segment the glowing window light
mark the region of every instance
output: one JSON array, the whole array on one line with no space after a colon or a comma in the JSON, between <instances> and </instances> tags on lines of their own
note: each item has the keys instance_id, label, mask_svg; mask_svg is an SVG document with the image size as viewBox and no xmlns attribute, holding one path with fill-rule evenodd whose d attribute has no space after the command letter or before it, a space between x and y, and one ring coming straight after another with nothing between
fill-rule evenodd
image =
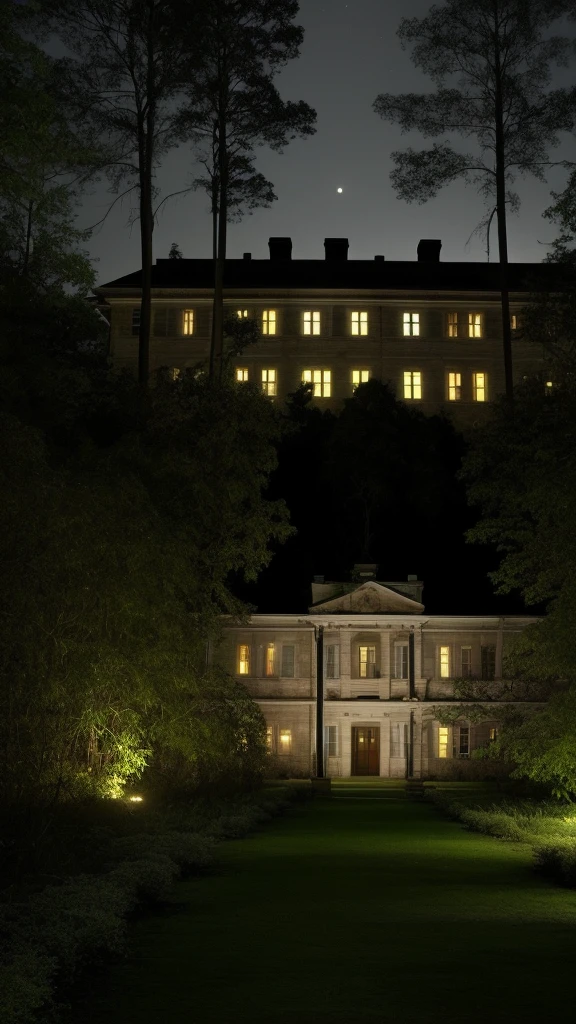
<instances>
[{"instance_id":1,"label":"glowing window light","mask_svg":"<svg viewBox=\"0 0 576 1024\"><path fill-rule=\"evenodd\" d=\"M129 801L135 803L139 803L143 802L143 797L141 796L135 795L129 797Z\"/></svg>"},{"instance_id":2,"label":"glowing window light","mask_svg":"<svg viewBox=\"0 0 576 1024\"><path fill-rule=\"evenodd\" d=\"M183 335L192 335L194 331L194 311L190 309L185 309L183 312Z\"/></svg>"},{"instance_id":3,"label":"glowing window light","mask_svg":"<svg viewBox=\"0 0 576 1024\"><path fill-rule=\"evenodd\" d=\"M262 313L262 335L276 335L276 310L264 310Z\"/></svg>"},{"instance_id":4,"label":"glowing window light","mask_svg":"<svg viewBox=\"0 0 576 1024\"><path fill-rule=\"evenodd\" d=\"M265 676L273 676L275 673L275 647L274 643L268 643L266 648L265 665Z\"/></svg>"},{"instance_id":5,"label":"glowing window light","mask_svg":"<svg viewBox=\"0 0 576 1024\"><path fill-rule=\"evenodd\" d=\"M449 401L459 401L461 398L461 373L451 372L448 375L448 397Z\"/></svg>"},{"instance_id":6,"label":"glowing window light","mask_svg":"<svg viewBox=\"0 0 576 1024\"><path fill-rule=\"evenodd\" d=\"M478 338L482 337L482 313L468 313L468 333L470 338Z\"/></svg>"},{"instance_id":7,"label":"glowing window light","mask_svg":"<svg viewBox=\"0 0 576 1024\"><path fill-rule=\"evenodd\" d=\"M487 375L483 372L473 373L473 397L475 402L485 402L487 399Z\"/></svg>"},{"instance_id":8,"label":"glowing window light","mask_svg":"<svg viewBox=\"0 0 576 1024\"><path fill-rule=\"evenodd\" d=\"M354 369L351 371L352 387L354 391L360 384L368 382L369 378L369 370L365 369Z\"/></svg>"},{"instance_id":9,"label":"glowing window light","mask_svg":"<svg viewBox=\"0 0 576 1024\"><path fill-rule=\"evenodd\" d=\"M447 758L448 754L448 727L440 726L438 730L438 758Z\"/></svg>"},{"instance_id":10,"label":"glowing window light","mask_svg":"<svg viewBox=\"0 0 576 1024\"><path fill-rule=\"evenodd\" d=\"M422 376L420 371L405 371L403 375L404 385L404 398L418 400L422 398Z\"/></svg>"},{"instance_id":11,"label":"glowing window light","mask_svg":"<svg viewBox=\"0 0 576 1024\"><path fill-rule=\"evenodd\" d=\"M440 678L450 678L450 650L449 646L440 646L439 651L439 656Z\"/></svg>"},{"instance_id":12,"label":"glowing window light","mask_svg":"<svg viewBox=\"0 0 576 1024\"><path fill-rule=\"evenodd\" d=\"M320 311L307 311L303 313L303 331L304 335L320 335Z\"/></svg>"},{"instance_id":13,"label":"glowing window light","mask_svg":"<svg viewBox=\"0 0 576 1024\"><path fill-rule=\"evenodd\" d=\"M250 645L242 644L238 646L238 674L243 675L250 675Z\"/></svg>"},{"instance_id":14,"label":"glowing window light","mask_svg":"<svg viewBox=\"0 0 576 1024\"><path fill-rule=\"evenodd\" d=\"M312 392L314 397L322 397L326 398L331 396L331 370L311 370L305 369L302 374L302 379L303 383L312 384Z\"/></svg>"},{"instance_id":15,"label":"glowing window light","mask_svg":"<svg viewBox=\"0 0 576 1024\"><path fill-rule=\"evenodd\" d=\"M262 389L265 395L272 397L276 396L277 392L277 384L276 369L267 369L261 370L261 375Z\"/></svg>"},{"instance_id":16,"label":"glowing window light","mask_svg":"<svg viewBox=\"0 0 576 1024\"><path fill-rule=\"evenodd\" d=\"M411 312L405 312L403 315L403 332L404 336L419 336L420 332L420 322L419 313Z\"/></svg>"},{"instance_id":17,"label":"glowing window light","mask_svg":"<svg viewBox=\"0 0 576 1024\"><path fill-rule=\"evenodd\" d=\"M236 382L247 382L249 379L249 372L247 368L236 368Z\"/></svg>"},{"instance_id":18,"label":"glowing window light","mask_svg":"<svg viewBox=\"0 0 576 1024\"><path fill-rule=\"evenodd\" d=\"M248 316L248 311L249 310L245 309L244 310L240 309L241 310L237 310L237 317L240 319L249 317Z\"/></svg>"},{"instance_id":19,"label":"glowing window light","mask_svg":"<svg viewBox=\"0 0 576 1024\"><path fill-rule=\"evenodd\" d=\"M368 333L368 313L361 311L355 311L351 313L351 334L354 336L366 336Z\"/></svg>"},{"instance_id":20,"label":"glowing window light","mask_svg":"<svg viewBox=\"0 0 576 1024\"><path fill-rule=\"evenodd\" d=\"M280 729L279 733L280 749L280 753L288 753L291 751L292 735L290 729Z\"/></svg>"},{"instance_id":21,"label":"glowing window light","mask_svg":"<svg viewBox=\"0 0 576 1024\"><path fill-rule=\"evenodd\" d=\"M376 650L375 646L359 646L359 678L375 678L376 672Z\"/></svg>"}]
</instances>

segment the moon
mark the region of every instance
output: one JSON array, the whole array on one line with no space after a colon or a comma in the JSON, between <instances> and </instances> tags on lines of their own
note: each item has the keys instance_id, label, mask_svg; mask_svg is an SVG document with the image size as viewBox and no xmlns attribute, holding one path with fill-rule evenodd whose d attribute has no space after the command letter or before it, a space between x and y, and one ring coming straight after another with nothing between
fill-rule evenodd
<instances>
[{"instance_id":1,"label":"moon","mask_svg":"<svg viewBox=\"0 0 576 1024\"><path fill-rule=\"evenodd\" d=\"M342 187L338 187L337 190L338 193L343 193L343 189Z\"/></svg>"}]
</instances>

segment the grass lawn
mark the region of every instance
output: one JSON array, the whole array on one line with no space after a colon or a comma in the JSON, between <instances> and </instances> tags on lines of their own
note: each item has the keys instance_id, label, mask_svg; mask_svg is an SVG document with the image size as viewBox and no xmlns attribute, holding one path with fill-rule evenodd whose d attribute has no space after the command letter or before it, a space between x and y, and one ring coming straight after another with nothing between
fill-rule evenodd
<instances>
[{"instance_id":1,"label":"grass lawn","mask_svg":"<svg viewBox=\"0 0 576 1024\"><path fill-rule=\"evenodd\" d=\"M378 1022L541 1022L572 1016L576 946L576 894L553 886L532 873L529 848L465 831L428 805L406 800L401 785L363 785L354 780L335 784L333 800L321 799L297 807L247 839L226 843L220 849L218 869L208 877L179 883L168 908L137 923L132 930L130 957L96 982L69 1017L69 1024L233 1024L290 1024Z\"/></svg>"}]
</instances>

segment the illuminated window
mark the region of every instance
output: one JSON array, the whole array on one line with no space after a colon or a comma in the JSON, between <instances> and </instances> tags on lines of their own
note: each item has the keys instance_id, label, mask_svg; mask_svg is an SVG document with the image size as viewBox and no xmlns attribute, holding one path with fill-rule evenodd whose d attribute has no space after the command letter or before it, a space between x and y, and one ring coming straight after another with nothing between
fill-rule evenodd
<instances>
[{"instance_id":1,"label":"illuminated window","mask_svg":"<svg viewBox=\"0 0 576 1024\"><path fill-rule=\"evenodd\" d=\"M325 727L325 752L327 757L336 757L338 752L337 747L337 725L330 725Z\"/></svg>"},{"instance_id":2,"label":"illuminated window","mask_svg":"<svg viewBox=\"0 0 576 1024\"><path fill-rule=\"evenodd\" d=\"M458 312L447 313L447 332L449 338L454 338L458 337Z\"/></svg>"},{"instance_id":3,"label":"illuminated window","mask_svg":"<svg viewBox=\"0 0 576 1024\"><path fill-rule=\"evenodd\" d=\"M179 379L181 375L181 371L180 368L175 367L171 367L169 372L171 377L172 381L175 381Z\"/></svg>"},{"instance_id":4,"label":"illuminated window","mask_svg":"<svg viewBox=\"0 0 576 1024\"><path fill-rule=\"evenodd\" d=\"M359 678L376 678L376 650L375 646L359 646Z\"/></svg>"},{"instance_id":5,"label":"illuminated window","mask_svg":"<svg viewBox=\"0 0 576 1024\"><path fill-rule=\"evenodd\" d=\"M546 385L545 385L547 389L552 389L553 387L553 382L551 381L546 381Z\"/></svg>"},{"instance_id":6,"label":"illuminated window","mask_svg":"<svg viewBox=\"0 0 576 1024\"><path fill-rule=\"evenodd\" d=\"M192 335L194 331L194 311L190 309L185 309L183 312L183 320L182 327L184 335Z\"/></svg>"},{"instance_id":7,"label":"illuminated window","mask_svg":"<svg viewBox=\"0 0 576 1024\"><path fill-rule=\"evenodd\" d=\"M496 727L490 727L489 732L489 738L490 742L494 742L497 740L498 736L498 728Z\"/></svg>"},{"instance_id":8,"label":"illuminated window","mask_svg":"<svg viewBox=\"0 0 576 1024\"><path fill-rule=\"evenodd\" d=\"M394 678L399 679L408 679L408 644L396 644L394 648Z\"/></svg>"},{"instance_id":9,"label":"illuminated window","mask_svg":"<svg viewBox=\"0 0 576 1024\"><path fill-rule=\"evenodd\" d=\"M438 730L438 758L448 758L448 727L440 726Z\"/></svg>"},{"instance_id":10,"label":"illuminated window","mask_svg":"<svg viewBox=\"0 0 576 1024\"><path fill-rule=\"evenodd\" d=\"M249 373L247 368L236 368L236 382L247 382L249 379Z\"/></svg>"},{"instance_id":11,"label":"illuminated window","mask_svg":"<svg viewBox=\"0 0 576 1024\"><path fill-rule=\"evenodd\" d=\"M250 645L242 644L238 646L238 657L237 662L238 668L237 670L240 675L250 675Z\"/></svg>"},{"instance_id":12,"label":"illuminated window","mask_svg":"<svg viewBox=\"0 0 576 1024\"><path fill-rule=\"evenodd\" d=\"M461 649L461 677L470 677L472 673L472 648L469 646L463 646Z\"/></svg>"},{"instance_id":13,"label":"illuminated window","mask_svg":"<svg viewBox=\"0 0 576 1024\"><path fill-rule=\"evenodd\" d=\"M420 332L420 324L419 313L415 313L405 312L403 315L403 332L404 336L419 336Z\"/></svg>"},{"instance_id":14,"label":"illuminated window","mask_svg":"<svg viewBox=\"0 0 576 1024\"><path fill-rule=\"evenodd\" d=\"M450 650L449 646L439 646L439 660L440 678L450 678Z\"/></svg>"},{"instance_id":15,"label":"illuminated window","mask_svg":"<svg viewBox=\"0 0 576 1024\"><path fill-rule=\"evenodd\" d=\"M450 372L448 375L448 397L449 401L459 401L461 398L461 374L456 372Z\"/></svg>"},{"instance_id":16,"label":"illuminated window","mask_svg":"<svg viewBox=\"0 0 576 1024\"><path fill-rule=\"evenodd\" d=\"M268 753L272 753L273 749L273 726L266 726L266 749Z\"/></svg>"},{"instance_id":17,"label":"illuminated window","mask_svg":"<svg viewBox=\"0 0 576 1024\"><path fill-rule=\"evenodd\" d=\"M262 389L265 395L272 397L276 396L277 392L277 384L276 369L263 369L261 372Z\"/></svg>"},{"instance_id":18,"label":"illuminated window","mask_svg":"<svg viewBox=\"0 0 576 1024\"><path fill-rule=\"evenodd\" d=\"M487 375L483 372L476 373L473 373L472 377L473 389L473 399L477 402L485 402L487 399Z\"/></svg>"},{"instance_id":19,"label":"illuminated window","mask_svg":"<svg viewBox=\"0 0 576 1024\"><path fill-rule=\"evenodd\" d=\"M495 676L495 655L496 653L494 645L483 645L481 648L481 679L489 681L494 680Z\"/></svg>"},{"instance_id":20,"label":"illuminated window","mask_svg":"<svg viewBox=\"0 0 576 1024\"><path fill-rule=\"evenodd\" d=\"M265 656L265 676L273 676L275 673L275 647L274 643L269 643L266 645Z\"/></svg>"},{"instance_id":21,"label":"illuminated window","mask_svg":"<svg viewBox=\"0 0 576 1024\"><path fill-rule=\"evenodd\" d=\"M326 653L326 679L340 679L340 646L336 644L328 644L325 649Z\"/></svg>"},{"instance_id":22,"label":"illuminated window","mask_svg":"<svg viewBox=\"0 0 576 1024\"><path fill-rule=\"evenodd\" d=\"M368 382L369 378L369 370L365 369L361 370L352 370L351 373L352 387L354 391L360 384Z\"/></svg>"},{"instance_id":23,"label":"illuminated window","mask_svg":"<svg viewBox=\"0 0 576 1024\"><path fill-rule=\"evenodd\" d=\"M276 310L264 310L262 313L262 335L276 335Z\"/></svg>"},{"instance_id":24,"label":"illuminated window","mask_svg":"<svg viewBox=\"0 0 576 1024\"><path fill-rule=\"evenodd\" d=\"M291 749L292 737L290 729L280 729L279 734L279 753L283 754L290 753Z\"/></svg>"},{"instance_id":25,"label":"illuminated window","mask_svg":"<svg viewBox=\"0 0 576 1024\"><path fill-rule=\"evenodd\" d=\"M390 756L394 758L401 758L405 756L405 741L406 729L404 723L391 723L390 744Z\"/></svg>"},{"instance_id":26,"label":"illuminated window","mask_svg":"<svg viewBox=\"0 0 576 1024\"><path fill-rule=\"evenodd\" d=\"M294 669L295 661L295 649L294 645L282 645L281 676L287 678L293 678L295 673Z\"/></svg>"},{"instance_id":27,"label":"illuminated window","mask_svg":"<svg viewBox=\"0 0 576 1024\"><path fill-rule=\"evenodd\" d=\"M459 757L465 758L469 756L470 730L469 726L459 726L459 738L458 751Z\"/></svg>"},{"instance_id":28,"label":"illuminated window","mask_svg":"<svg viewBox=\"0 0 576 1024\"><path fill-rule=\"evenodd\" d=\"M403 375L404 389L404 399L421 399L422 395L422 388L421 371L405 371Z\"/></svg>"},{"instance_id":29,"label":"illuminated window","mask_svg":"<svg viewBox=\"0 0 576 1024\"><path fill-rule=\"evenodd\" d=\"M138 335L140 328L141 307L136 307L132 309L131 331L132 335Z\"/></svg>"},{"instance_id":30,"label":"illuminated window","mask_svg":"<svg viewBox=\"0 0 576 1024\"><path fill-rule=\"evenodd\" d=\"M518 328L519 320L517 314L512 314L510 318L510 322L511 330L515 332Z\"/></svg>"},{"instance_id":31,"label":"illuminated window","mask_svg":"<svg viewBox=\"0 0 576 1024\"><path fill-rule=\"evenodd\" d=\"M468 333L470 338L478 338L482 337L482 313L468 313Z\"/></svg>"},{"instance_id":32,"label":"illuminated window","mask_svg":"<svg viewBox=\"0 0 576 1024\"><path fill-rule=\"evenodd\" d=\"M308 311L303 313L303 331L304 335L320 335L320 311Z\"/></svg>"},{"instance_id":33,"label":"illuminated window","mask_svg":"<svg viewBox=\"0 0 576 1024\"><path fill-rule=\"evenodd\" d=\"M365 336L368 332L368 316L367 312L351 312L351 331L352 335L358 335Z\"/></svg>"},{"instance_id":34,"label":"illuminated window","mask_svg":"<svg viewBox=\"0 0 576 1024\"><path fill-rule=\"evenodd\" d=\"M302 374L302 381L306 384L312 384L312 392L314 397L322 397L326 398L331 396L331 370L304 370Z\"/></svg>"},{"instance_id":35,"label":"illuminated window","mask_svg":"<svg viewBox=\"0 0 576 1024\"><path fill-rule=\"evenodd\" d=\"M241 309L237 310L237 317L240 319L249 317L248 316L248 310L246 309Z\"/></svg>"}]
</instances>

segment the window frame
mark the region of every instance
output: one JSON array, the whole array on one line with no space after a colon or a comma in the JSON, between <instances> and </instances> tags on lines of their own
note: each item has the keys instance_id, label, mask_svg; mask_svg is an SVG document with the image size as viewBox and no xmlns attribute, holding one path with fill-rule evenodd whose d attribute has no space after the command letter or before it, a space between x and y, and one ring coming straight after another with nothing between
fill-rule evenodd
<instances>
[{"instance_id":1,"label":"window frame","mask_svg":"<svg viewBox=\"0 0 576 1024\"><path fill-rule=\"evenodd\" d=\"M277 326L277 311L274 309L271 310L267 309L262 311L262 336L275 336L277 332L276 328Z\"/></svg>"},{"instance_id":2,"label":"window frame","mask_svg":"<svg viewBox=\"0 0 576 1024\"><path fill-rule=\"evenodd\" d=\"M472 678L472 645L462 645L460 648L460 670L462 678ZM468 664L465 666L464 652L467 652L467 659Z\"/></svg>"},{"instance_id":3,"label":"window frame","mask_svg":"<svg viewBox=\"0 0 576 1024\"><path fill-rule=\"evenodd\" d=\"M278 727L278 744L277 753L280 755L287 755L292 753L292 729L284 727L284 728Z\"/></svg>"},{"instance_id":4,"label":"window frame","mask_svg":"<svg viewBox=\"0 0 576 1024\"><path fill-rule=\"evenodd\" d=\"M446 317L446 336L451 339L458 338L459 319L459 315L457 311L452 312L447 312Z\"/></svg>"},{"instance_id":5,"label":"window frame","mask_svg":"<svg viewBox=\"0 0 576 1024\"><path fill-rule=\"evenodd\" d=\"M236 674L242 676L251 676L251 645L247 643L237 643L236 660ZM244 664L245 668L242 667Z\"/></svg>"},{"instance_id":6,"label":"window frame","mask_svg":"<svg viewBox=\"0 0 576 1024\"><path fill-rule=\"evenodd\" d=\"M332 382L330 369L316 369L304 369L302 372L302 384L312 384L312 396L318 398L332 398L331 390ZM321 375L319 379L314 378L317 374ZM307 379L306 375L310 375L310 379Z\"/></svg>"},{"instance_id":7,"label":"window frame","mask_svg":"<svg viewBox=\"0 0 576 1024\"><path fill-rule=\"evenodd\" d=\"M341 678L340 673L340 643L333 643L331 644L326 644L326 680L338 680Z\"/></svg>"},{"instance_id":8,"label":"window frame","mask_svg":"<svg viewBox=\"0 0 576 1024\"><path fill-rule=\"evenodd\" d=\"M376 644L358 644L358 679L373 679L378 678L376 664ZM362 653L364 650L366 653L366 660L363 662Z\"/></svg>"},{"instance_id":9,"label":"window frame","mask_svg":"<svg viewBox=\"0 0 576 1024\"><path fill-rule=\"evenodd\" d=\"M141 317L141 306L136 307L131 307L131 336L139 336Z\"/></svg>"},{"instance_id":10,"label":"window frame","mask_svg":"<svg viewBox=\"0 0 576 1024\"><path fill-rule=\"evenodd\" d=\"M403 392L404 400L409 401L421 401L423 388L422 381L422 371L418 370L403 370ZM420 394L414 394L417 390ZM410 394L406 393L410 390ZM415 379L417 376L418 380Z\"/></svg>"},{"instance_id":11,"label":"window frame","mask_svg":"<svg viewBox=\"0 0 576 1024\"><path fill-rule=\"evenodd\" d=\"M449 733L449 727L445 726L439 725L437 735L437 755L438 759L449 759L449 742L450 738Z\"/></svg>"},{"instance_id":12,"label":"window frame","mask_svg":"<svg viewBox=\"0 0 576 1024\"><path fill-rule=\"evenodd\" d=\"M302 332L304 336L319 336L321 332L321 312L318 310L307 310L302 312Z\"/></svg>"},{"instance_id":13,"label":"window frame","mask_svg":"<svg viewBox=\"0 0 576 1024\"><path fill-rule=\"evenodd\" d=\"M394 643L394 652L393 669L394 675L391 677L396 680L407 680L409 677L409 643L400 641ZM398 674L398 668L400 668L401 674Z\"/></svg>"},{"instance_id":14,"label":"window frame","mask_svg":"<svg viewBox=\"0 0 576 1024\"><path fill-rule=\"evenodd\" d=\"M182 328L182 335L187 337L193 335L195 331L195 320L194 309L187 308L182 310L182 318L181 322Z\"/></svg>"},{"instance_id":15,"label":"window frame","mask_svg":"<svg viewBox=\"0 0 576 1024\"><path fill-rule=\"evenodd\" d=\"M339 732L337 724L330 724L324 726L324 732L325 754L326 758L339 756Z\"/></svg>"},{"instance_id":16,"label":"window frame","mask_svg":"<svg viewBox=\"0 0 576 1024\"><path fill-rule=\"evenodd\" d=\"M458 371L447 371L447 395L448 401L453 402L461 401L462 395L462 374Z\"/></svg>"},{"instance_id":17,"label":"window frame","mask_svg":"<svg viewBox=\"0 0 576 1024\"><path fill-rule=\"evenodd\" d=\"M295 678L296 673L295 669L296 665L296 644L283 644L281 645L280 674L280 678L287 678L291 679ZM292 653L290 658L286 656L285 652L288 652L290 649ZM292 671L287 671L285 670L290 667ZM289 664L291 659L291 666Z\"/></svg>"},{"instance_id":18,"label":"window frame","mask_svg":"<svg viewBox=\"0 0 576 1024\"><path fill-rule=\"evenodd\" d=\"M472 374L472 389L473 401L482 404L486 403L488 400L488 375L486 371L474 371ZM482 377L482 382L480 385L478 379ZM482 397L479 396L481 392Z\"/></svg>"},{"instance_id":19,"label":"window frame","mask_svg":"<svg viewBox=\"0 0 576 1024\"><path fill-rule=\"evenodd\" d=\"M266 642L264 653L264 676L267 678L276 677L276 647L273 641Z\"/></svg>"},{"instance_id":20,"label":"window frame","mask_svg":"<svg viewBox=\"0 0 576 1024\"><path fill-rule=\"evenodd\" d=\"M261 369L261 387L264 394L268 397L277 397L277 387L278 385L277 372L276 368L267 367Z\"/></svg>"},{"instance_id":21,"label":"window frame","mask_svg":"<svg viewBox=\"0 0 576 1024\"><path fill-rule=\"evenodd\" d=\"M368 336L368 312L366 311L356 310L358 311L351 311L350 318L351 336Z\"/></svg>"},{"instance_id":22,"label":"window frame","mask_svg":"<svg viewBox=\"0 0 576 1024\"><path fill-rule=\"evenodd\" d=\"M421 325L420 316L420 312L412 311L403 311L403 337L421 337L420 331Z\"/></svg>"},{"instance_id":23,"label":"window frame","mask_svg":"<svg viewBox=\"0 0 576 1024\"><path fill-rule=\"evenodd\" d=\"M366 383L370 380L370 370L365 368L360 369L351 369L351 380L353 394L361 384ZM354 379L355 374L360 378L356 381Z\"/></svg>"},{"instance_id":24,"label":"window frame","mask_svg":"<svg viewBox=\"0 0 576 1024\"><path fill-rule=\"evenodd\" d=\"M484 337L484 314L481 312L476 311L468 313L468 339L478 339Z\"/></svg>"},{"instance_id":25,"label":"window frame","mask_svg":"<svg viewBox=\"0 0 576 1024\"><path fill-rule=\"evenodd\" d=\"M443 679L452 679L451 671L452 667L451 648L447 643L446 645L438 645L438 678Z\"/></svg>"},{"instance_id":26,"label":"window frame","mask_svg":"<svg viewBox=\"0 0 576 1024\"><path fill-rule=\"evenodd\" d=\"M235 379L237 383L245 383L249 382L249 369L246 367L235 367Z\"/></svg>"}]
</instances>

